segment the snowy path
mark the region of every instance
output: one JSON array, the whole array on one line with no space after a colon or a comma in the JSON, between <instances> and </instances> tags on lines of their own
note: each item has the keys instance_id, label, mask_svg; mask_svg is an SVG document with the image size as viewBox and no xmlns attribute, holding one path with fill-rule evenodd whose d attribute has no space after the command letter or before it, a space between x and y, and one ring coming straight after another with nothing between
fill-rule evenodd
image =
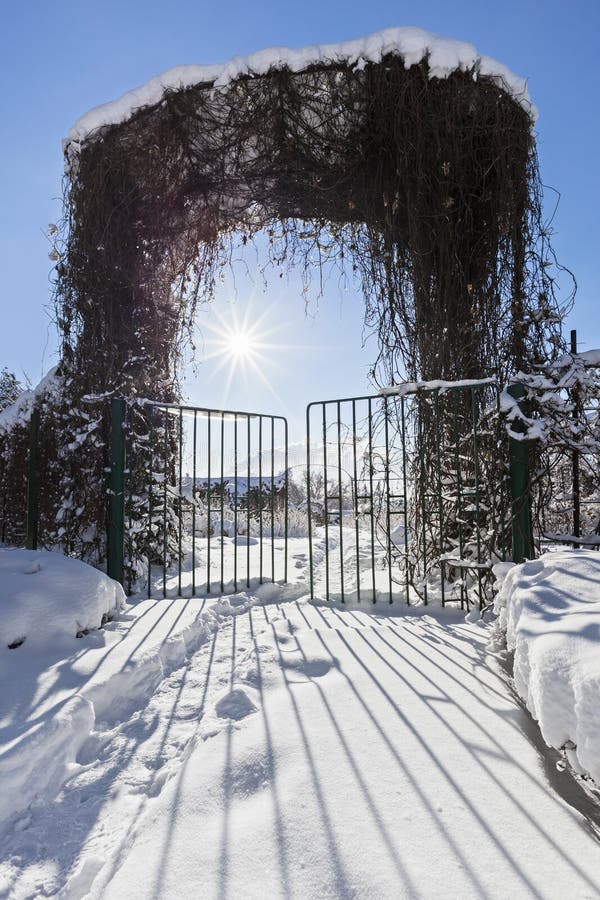
<instances>
[{"instance_id":1,"label":"snowy path","mask_svg":"<svg viewBox=\"0 0 600 900\"><path fill-rule=\"evenodd\" d=\"M600 897L600 844L581 815L566 805L549 786L541 757L523 733L523 716L501 670L494 671L485 652L486 628L465 624L456 612L386 616L290 601L259 606L224 619L209 641L162 682L145 707L120 724L98 725L57 800L30 811L4 843L13 865L4 882L14 898L55 894L67 898L248 898L545 897Z\"/></svg>"}]
</instances>

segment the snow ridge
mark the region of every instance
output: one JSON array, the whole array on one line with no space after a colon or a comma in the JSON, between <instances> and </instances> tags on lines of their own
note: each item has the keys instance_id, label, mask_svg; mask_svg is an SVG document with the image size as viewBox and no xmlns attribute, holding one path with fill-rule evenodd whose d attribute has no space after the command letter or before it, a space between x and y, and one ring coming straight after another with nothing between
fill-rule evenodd
<instances>
[{"instance_id":1,"label":"snow ridge","mask_svg":"<svg viewBox=\"0 0 600 900\"><path fill-rule=\"evenodd\" d=\"M484 76L491 79L525 109L534 123L538 113L530 100L525 79L516 75L500 62L480 54L472 44L450 38L437 36L417 27L393 27L347 42L310 46L298 49L279 47L261 50L246 56L237 56L223 64L203 65L183 65L172 68L152 78L145 84L127 92L116 100L94 107L77 120L62 143L68 158L78 153L82 142L96 137L103 128L125 122L138 110L160 103L167 91L177 91L201 84L214 88L225 87L240 76L261 76L273 69L287 68L296 73L316 64L342 63L361 69L368 63L378 63L388 54L399 55L408 69L427 58L430 78L444 79L457 71L473 73L473 78Z\"/></svg>"},{"instance_id":2,"label":"snow ridge","mask_svg":"<svg viewBox=\"0 0 600 900\"><path fill-rule=\"evenodd\" d=\"M495 610L499 615L499 629L506 634L506 648L514 653L514 680L516 689L537 721L546 744L563 752L577 773L590 776L600 784L600 606L600 554L589 550L558 550L544 555L539 559L509 568L505 562L494 568L494 573L503 583L495 602Z\"/></svg>"},{"instance_id":3,"label":"snow ridge","mask_svg":"<svg viewBox=\"0 0 600 900\"><path fill-rule=\"evenodd\" d=\"M4 794L0 809L0 824L13 818L34 800L49 799L55 795L72 770L82 748L98 724L117 721L130 715L134 709L143 707L165 677L184 663L208 638L217 627L219 618L226 609L222 603L205 613L200 613L165 639L162 635L138 657L134 656L129 663L120 669L114 659L108 664L100 663L96 672L74 692L58 712L40 717L39 723L26 728L3 748L0 754L0 773ZM123 655L128 646L126 642L116 657ZM147 608L142 603L139 615L143 615Z\"/></svg>"}]
</instances>

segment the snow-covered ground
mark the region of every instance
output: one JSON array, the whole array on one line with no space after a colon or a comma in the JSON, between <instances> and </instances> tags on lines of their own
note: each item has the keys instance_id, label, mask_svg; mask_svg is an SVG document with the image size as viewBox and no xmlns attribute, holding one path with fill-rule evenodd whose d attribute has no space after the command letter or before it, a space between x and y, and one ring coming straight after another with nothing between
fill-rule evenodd
<instances>
[{"instance_id":1,"label":"snow-covered ground","mask_svg":"<svg viewBox=\"0 0 600 900\"><path fill-rule=\"evenodd\" d=\"M500 630L506 632L507 649L514 652L514 676L516 689L539 724L543 737L549 746L563 750L575 771L589 775L600 785L600 553L588 550L562 550L545 554L540 559L509 569L496 602Z\"/></svg>"},{"instance_id":2,"label":"snow-covered ground","mask_svg":"<svg viewBox=\"0 0 600 900\"><path fill-rule=\"evenodd\" d=\"M298 548L290 586L267 585L219 599L140 600L129 605L117 620L38 657L38 673L24 655L28 644L1 652L12 682L1 694L3 731L21 723L22 759L34 753L40 765L30 778L36 784L46 751L44 741L35 741L35 728L63 728L62 764L35 799L17 797L1 828L0 897L127 898L271 898L600 897L600 843L593 824L552 789L546 760L527 737L527 719L498 660L487 650L490 626L464 620L464 614L450 609L355 607L310 603L306 596L306 555ZM73 703L86 710L75 728L60 724Z\"/></svg>"},{"instance_id":3,"label":"snow-covered ground","mask_svg":"<svg viewBox=\"0 0 600 900\"><path fill-rule=\"evenodd\" d=\"M77 560L43 550L37 551L5 549L0 552L0 643L3 648L14 649L27 641L27 647L20 653L31 659L35 652L51 646L55 648L67 644L87 631L98 628L107 620L114 617L125 604L125 595L121 586L93 568Z\"/></svg>"},{"instance_id":4,"label":"snow-covered ground","mask_svg":"<svg viewBox=\"0 0 600 900\"><path fill-rule=\"evenodd\" d=\"M285 569L285 539L278 535L271 542L269 529L265 528L263 537L258 536L258 528L254 525L250 538L239 534L236 539L228 536L196 537L194 557L190 535L185 537L181 571L175 566L165 572L158 566L152 568L151 593L153 597L201 594L221 592L229 595L240 589L255 588L263 581L283 581ZM386 554L388 549L377 529L373 538L369 530L361 530L357 536L354 525L341 528L336 524L329 527L327 542L323 526L313 528L313 584L315 595L337 600L342 598L342 585L344 600L356 602L358 597L357 585L360 581L360 599L364 602L373 599L373 584L377 602L389 603L389 573ZM287 553L287 573L292 582L308 592L310 583L309 566L309 542L306 536L289 536ZM392 584L392 598L398 601L405 597L404 576L396 572ZM224 521L224 527L233 533L233 522ZM434 595L439 595L439 584L431 588ZM411 600L418 599L418 595L411 591ZM398 546L402 543L402 535L397 538ZM282 528L278 527L275 534L281 533Z\"/></svg>"}]
</instances>

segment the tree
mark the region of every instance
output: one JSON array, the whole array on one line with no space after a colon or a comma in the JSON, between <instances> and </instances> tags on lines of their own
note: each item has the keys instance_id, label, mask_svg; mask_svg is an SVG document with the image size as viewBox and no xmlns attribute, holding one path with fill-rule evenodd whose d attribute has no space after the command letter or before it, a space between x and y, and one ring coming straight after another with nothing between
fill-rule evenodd
<instances>
[{"instance_id":1,"label":"tree","mask_svg":"<svg viewBox=\"0 0 600 900\"><path fill-rule=\"evenodd\" d=\"M0 373L0 411L14 403L23 392L23 387L14 374L10 372L5 366Z\"/></svg>"}]
</instances>

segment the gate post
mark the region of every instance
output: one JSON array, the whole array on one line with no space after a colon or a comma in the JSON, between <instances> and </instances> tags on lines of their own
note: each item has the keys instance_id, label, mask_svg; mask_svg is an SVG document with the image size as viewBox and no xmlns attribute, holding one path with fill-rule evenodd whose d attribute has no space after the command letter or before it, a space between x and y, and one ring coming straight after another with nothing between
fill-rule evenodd
<instances>
[{"instance_id":1,"label":"gate post","mask_svg":"<svg viewBox=\"0 0 600 900\"><path fill-rule=\"evenodd\" d=\"M530 517L529 488L528 441L509 437L509 464L512 510L511 522L512 526L512 555L514 563L520 563L533 557L533 547ZM522 402L525 395L525 390L522 384L513 384L508 387L508 394L517 401L519 408L523 410ZM527 429L523 422L517 420L512 425L512 431L523 434Z\"/></svg>"},{"instance_id":2,"label":"gate post","mask_svg":"<svg viewBox=\"0 0 600 900\"><path fill-rule=\"evenodd\" d=\"M308 403L306 410L306 444L307 448L306 467L307 510L309 551L309 578L310 600L315 599L314 594L313 541L312 520L311 497L311 474L310 470L311 462L310 435L310 414L313 403Z\"/></svg>"},{"instance_id":3,"label":"gate post","mask_svg":"<svg viewBox=\"0 0 600 900\"><path fill-rule=\"evenodd\" d=\"M111 399L110 449L110 469L108 535L107 558L107 574L124 586L124 507L125 485L125 439L124 435L125 403L124 399Z\"/></svg>"},{"instance_id":4,"label":"gate post","mask_svg":"<svg viewBox=\"0 0 600 900\"><path fill-rule=\"evenodd\" d=\"M573 494L573 535L577 538L581 536L581 505L580 482L580 453L575 447L572 452L572 472ZM573 417L576 427L580 425L582 417L582 408L579 391L576 388L573 392ZM571 353L575 356L577 353L577 334L576 330L571 330Z\"/></svg>"},{"instance_id":5,"label":"gate post","mask_svg":"<svg viewBox=\"0 0 600 900\"><path fill-rule=\"evenodd\" d=\"M40 413L38 408L34 408L31 415L29 431L29 443L27 487L26 547L30 550L37 550L38 538L39 494L38 462Z\"/></svg>"}]
</instances>

